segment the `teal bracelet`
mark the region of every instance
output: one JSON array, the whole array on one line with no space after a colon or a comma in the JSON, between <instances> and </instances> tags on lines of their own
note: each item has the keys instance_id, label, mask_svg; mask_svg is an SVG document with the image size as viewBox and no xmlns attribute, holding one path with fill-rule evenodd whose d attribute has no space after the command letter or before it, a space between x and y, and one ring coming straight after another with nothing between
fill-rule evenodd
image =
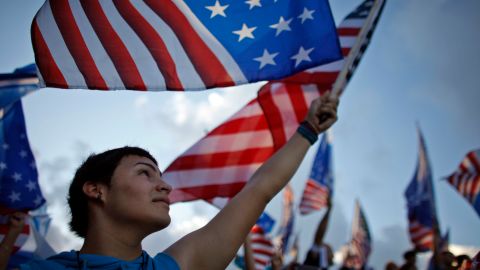
<instances>
[{"instance_id":1,"label":"teal bracelet","mask_svg":"<svg viewBox=\"0 0 480 270\"><path fill-rule=\"evenodd\" d=\"M308 123L304 121L305 122L300 123L299 127L297 128L297 132L301 135L306 139L308 140L311 145L312 145L318 140L318 136Z\"/></svg>"}]
</instances>

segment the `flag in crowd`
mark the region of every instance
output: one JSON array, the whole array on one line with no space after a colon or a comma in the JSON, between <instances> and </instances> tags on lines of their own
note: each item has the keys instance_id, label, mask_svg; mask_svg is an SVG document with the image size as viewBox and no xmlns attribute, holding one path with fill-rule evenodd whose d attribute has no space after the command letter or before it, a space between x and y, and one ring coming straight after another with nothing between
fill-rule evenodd
<instances>
[{"instance_id":1,"label":"flag in crowd","mask_svg":"<svg viewBox=\"0 0 480 270\"><path fill-rule=\"evenodd\" d=\"M206 1L185 0L165 1L79 1L56 0L45 2L32 22L32 39L36 60L42 80L40 85L61 88L160 90L199 90L207 88L236 85L257 81L279 79L305 69L337 60L342 57L328 0L310 1L288 0L257 4L253 1L212 0Z\"/></svg>"},{"instance_id":2,"label":"flag in crowd","mask_svg":"<svg viewBox=\"0 0 480 270\"><path fill-rule=\"evenodd\" d=\"M214 129L183 153L168 166L164 173L164 178L173 188L170 198L172 202L189 201L200 199L209 200L217 198L231 198L242 188L257 168L293 135L298 125L305 118L310 102L333 85L342 67L345 62L336 62L336 68L330 73L331 67L323 71L321 66L318 71L313 70L298 77L292 78L293 82L271 82L265 85L259 92L258 97L247 104L225 122ZM371 28L366 29L369 34L365 40L357 40L357 36L370 14L375 13L374 22L379 17L383 4L377 9L372 9L374 0L367 0L357 8L342 22L337 30L340 34L340 41L344 55L356 59L357 64L367 47L372 31L376 24L371 24ZM349 54L351 48L357 41L364 45L361 51L356 55Z\"/></svg>"},{"instance_id":3,"label":"flag in crowd","mask_svg":"<svg viewBox=\"0 0 480 270\"><path fill-rule=\"evenodd\" d=\"M265 212L263 212L256 222L256 225L260 226L262 228L263 232L268 234L269 233L271 232L275 224L275 220L268 214Z\"/></svg>"},{"instance_id":4,"label":"flag in crowd","mask_svg":"<svg viewBox=\"0 0 480 270\"><path fill-rule=\"evenodd\" d=\"M456 171L447 177L447 181L470 203L479 216L480 214L480 149L478 150L470 151L465 157L458 167Z\"/></svg>"},{"instance_id":5,"label":"flag in crowd","mask_svg":"<svg viewBox=\"0 0 480 270\"><path fill-rule=\"evenodd\" d=\"M270 238L264 231L261 227L256 224L250 231L250 239L251 247L253 255L253 258L255 262L255 269L260 270L264 270L266 266L270 264L273 255L275 251L274 246Z\"/></svg>"},{"instance_id":6,"label":"flag in crowd","mask_svg":"<svg viewBox=\"0 0 480 270\"><path fill-rule=\"evenodd\" d=\"M312 167L310 175L306 183L299 207L301 215L305 215L314 211L317 211L328 205L328 201L332 199L333 191L332 155L331 136L328 130L323 136L315 157Z\"/></svg>"},{"instance_id":7,"label":"flag in crowd","mask_svg":"<svg viewBox=\"0 0 480 270\"><path fill-rule=\"evenodd\" d=\"M424 139L420 130L418 128L419 150L417 166L413 177L405 192L405 196L407 201L409 228L409 232L411 241L417 251L424 251L431 250L433 247L434 224L437 223L431 168Z\"/></svg>"},{"instance_id":8,"label":"flag in crowd","mask_svg":"<svg viewBox=\"0 0 480 270\"><path fill-rule=\"evenodd\" d=\"M367 264L368 258L371 252L372 248L372 240L371 236L367 222L366 217L362 209L358 200L356 201L354 218L352 222L352 237L351 241L348 246L348 254L344 260L344 265L351 268L358 269L363 269Z\"/></svg>"},{"instance_id":9,"label":"flag in crowd","mask_svg":"<svg viewBox=\"0 0 480 270\"><path fill-rule=\"evenodd\" d=\"M289 183L283 190L283 204L282 217L282 221L279 228L276 239L278 239L278 244L280 251L284 255L289 252L289 241L292 235L294 227L295 220L294 201L294 193L292 188Z\"/></svg>"}]
</instances>

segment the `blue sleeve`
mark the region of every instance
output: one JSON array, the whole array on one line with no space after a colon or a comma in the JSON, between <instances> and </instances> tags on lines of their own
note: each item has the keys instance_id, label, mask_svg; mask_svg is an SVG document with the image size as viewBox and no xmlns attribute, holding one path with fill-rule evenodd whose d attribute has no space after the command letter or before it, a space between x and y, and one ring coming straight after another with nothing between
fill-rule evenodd
<instances>
[{"instance_id":1,"label":"blue sleeve","mask_svg":"<svg viewBox=\"0 0 480 270\"><path fill-rule=\"evenodd\" d=\"M154 258L154 262L156 266L159 266L159 269L166 270L180 270L180 268L174 258L169 255L165 253L158 253Z\"/></svg>"}]
</instances>

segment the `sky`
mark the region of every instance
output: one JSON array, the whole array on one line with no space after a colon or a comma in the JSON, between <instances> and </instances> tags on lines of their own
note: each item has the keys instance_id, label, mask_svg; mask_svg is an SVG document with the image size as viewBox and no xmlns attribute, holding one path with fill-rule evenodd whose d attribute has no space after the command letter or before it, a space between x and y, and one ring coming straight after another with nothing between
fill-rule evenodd
<instances>
[{"instance_id":1,"label":"sky","mask_svg":"<svg viewBox=\"0 0 480 270\"><path fill-rule=\"evenodd\" d=\"M369 263L376 269L382 268L389 259L401 264L401 254L410 247L407 229L406 203L403 194L414 173L418 152L416 125L420 126L425 138L433 172L437 208L441 230L450 229L450 242L455 253L480 251L480 218L462 197L442 179L454 171L467 152L480 148L480 105L480 62L478 26L480 22L480 2L475 0L434 0L426 1L404 0L388 0L372 40L357 70L341 99L338 121L332 129L335 184L335 193L332 216L326 239L337 252L349 240L355 199L359 200L366 215L373 239L373 251ZM157 159L162 169L195 142L254 98L262 82L256 84L193 93L116 91L112 92L77 90L43 89L27 96L23 100L28 135L37 163L40 184L48 203L48 210L53 220L47 239L57 251L78 249L82 241L67 230L68 210L66 204L66 192L75 170L89 154L125 145L140 146L149 150ZM34 61L29 31L32 18L43 2L39 0L0 1L0 73L6 73ZM144 248L151 254L161 251L180 237L208 222L218 210L203 202L174 204L171 208L172 223L168 228L145 239ZM324 212L320 211L305 217L297 216L295 231L300 235L300 259L312 243L315 229ZM300 168L291 181L297 199L300 198L317 146L310 149ZM343 0L330 2L337 25L360 1L355 0ZM279 221L281 217L281 196L277 196L267 207L267 212ZM209 4L214 0L202 0Z\"/></svg>"}]
</instances>

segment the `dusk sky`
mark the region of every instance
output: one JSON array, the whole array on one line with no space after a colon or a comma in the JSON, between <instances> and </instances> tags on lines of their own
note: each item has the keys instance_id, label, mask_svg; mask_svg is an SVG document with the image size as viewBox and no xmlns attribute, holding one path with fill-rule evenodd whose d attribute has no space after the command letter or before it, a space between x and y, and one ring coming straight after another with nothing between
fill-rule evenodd
<instances>
[{"instance_id":1,"label":"dusk sky","mask_svg":"<svg viewBox=\"0 0 480 270\"><path fill-rule=\"evenodd\" d=\"M403 194L414 173L418 154L416 126L420 126L425 138L433 172L437 208L441 230L450 229L450 242L454 253L479 251L480 247L480 218L467 201L442 179L455 170L467 152L480 148L480 90L480 36L477 29L480 24L480 2L476 0L388 0L370 45L341 99L339 110L339 119L332 129L335 189L332 217L326 239L337 252L349 240L355 200L359 200L367 217L374 242L370 263L376 269L382 269L386 261L392 260L400 264L403 252L411 247L408 237L406 203ZM39 169L40 185L47 200L48 210L54 220L47 238L57 251L78 249L82 241L67 230L68 212L66 204L66 193L74 171L88 154L126 145L139 146L148 149L157 159L162 170L173 160L195 142L255 97L257 91L263 82L245 86L211 90L195 93L118 91L108 92L77 90L41 89L23 98L28 135ZM38 0L9 0L0 3L0 73L6 73L34 61L29 29L32 19L44 1ZM204 202L177 203L171 207L172 224L165 230L148 237L144 242L144 248L151 254L161 251L180 237L206 223L218 211ZM300 256L302 260L313 239L314 231L324 211L320 211L305 217L297 216L295 231L300 233ZM318 144L311 149L292 181L296 199L300 199ZM343 0L330 3L337 24L362 1L356 0ZM266 210L280 222L281 212L281 196L277 196ZM202 0L208 5L213 5L214 0Z\"/></svg>"}]
</instances>

